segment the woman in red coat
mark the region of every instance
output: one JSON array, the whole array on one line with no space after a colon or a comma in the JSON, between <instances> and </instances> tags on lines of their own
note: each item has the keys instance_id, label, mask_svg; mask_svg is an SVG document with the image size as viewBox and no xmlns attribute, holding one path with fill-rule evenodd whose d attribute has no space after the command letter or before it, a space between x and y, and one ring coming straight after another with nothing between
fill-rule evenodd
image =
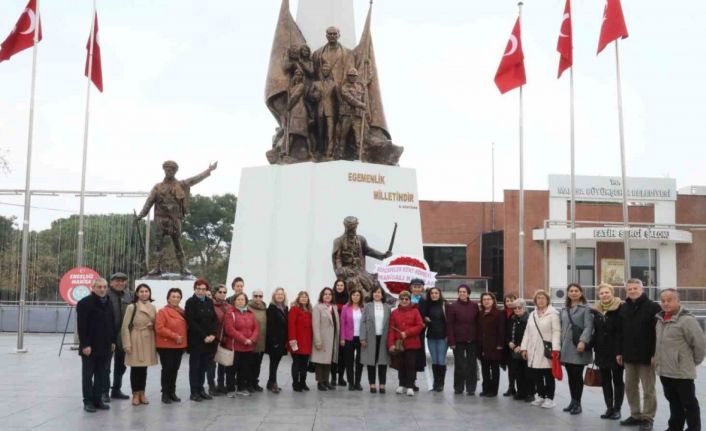
<instances>
[{"instance_id":1,"label":"woman in red coat","mask_svg":"<svg viewBox=\"0 0 706 431\"><path fill-rule=\"evenodd\" d=\"M248 389L254 385L255 380L254 371L255 357L254 350L259 332L259 327L254 315L247 307L247 300L244 293L235 294L234 301L234 308L233 312L225 315L224 324L225 332L227 336L223 343L224 346L232 346L234 351L234 361L235 371L237 375L235 395L246 396L250 396Z\"/></svg>"},{"instance_id":2,"label":"woman in red coat","mask_svg":"<svg viewBox=\"0 0 706 431\"><path fill-rule=\"evenodd\" d=\"M306 384L306 380L309 358L311 354L313 341L312 316L310 301L308 293L300 290L294 303L290 309L288 317L288 350L292 356L292 375L293 381L292 386L294 391L299 392L303 390L308 391L309 387Z\"/></svg>"},{"instance_id":3,"label":"woman in red coat","mask_svg":"<svg viewBox=\"0 0 706 431\"><path fill-rule=\"evenodd\" d=\"M498 392L500 363L503 358L505 325L504 313L497 308L497 302L493 293L489 292L485 292L481 294L481 311L479 317L479 344L483 381L480 396L491 397L496 397Z\"/></svg>"},{"instance_id":4,"label":"woman in red coat","mask_svg":"<svg viewBox=\"0 0 706 431\"><path fill-rule=\"evenodd\" d=\"M415 306L411 304L411 295L408 291L404 291L399 294L400 305L391 313L389 324L389 329L387 343L388 350L393 349L397 340L403 340L404 352L397 353L398 359L398 366L399 386L396 392L399 394L405 393L405 388L407 396L414 396L414 379L416 372L416 355L418 350L422 347L419 335L423 329L424 325L419 312Z\"/></svg>"}]
</instances>

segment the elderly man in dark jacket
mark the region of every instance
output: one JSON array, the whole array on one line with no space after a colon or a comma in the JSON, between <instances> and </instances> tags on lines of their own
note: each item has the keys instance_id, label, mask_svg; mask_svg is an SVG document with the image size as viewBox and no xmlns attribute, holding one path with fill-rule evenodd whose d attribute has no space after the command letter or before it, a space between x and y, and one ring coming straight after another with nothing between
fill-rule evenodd
<instances>
[{"instance_id":1,"label":"elderly man in dark jacket","mask_svg":"<svg viewBox=\"0 0 706 431\"><path fill-rule=\"evenodd\" d=\"M656 379L654 362L656 339L656 314L661 311L660 305L649 299L645 293L641 279L630 279L627 283L626 288L627 298L620 310L620 325L618 334L617 353L617 362L625 367L625 392L631 412L631 416L621 422L621 425L630 426L640 425L640 431L649 431L653 429L653 423L657 406L655 384ZM642 409L640 405L640 383L642 387Z\"/></svg>"},{"instance_id":2,"label":"elderly man in dark jacket","mask_svg":"<svg viewBox=\"0 0 706 431\"><path fill-rule=\"evenodd\" d=\"M86 412L96 412L96 409L108 410L109 406L103 402L102 395L108 385L106 379L107 375L105 371L110 359L111 353L115 346L116 334L112 309L107 296L107 281L101 278L93 282L91 294L79 301L76 307L77 319L77 329L79 340L79 354L82 360L82 385L84 408Z\"/></svg>"},{"instance_id":3,"label":"elderly man in dark jacket","mask_svg":"<svg viewBox=\"0 0 706 431\"><path fill-rule=\"evenodd\" d=\"M107 295L109 299L112 310L115 327L119 330L122 326L122 322L128 305L132 303L133 298L132 294L127 287L127 275L121 272L117 272L110 276L110 283ZM123 376L126 370L125 361L125 353L122 347L122 342L121 337L117 336L116 345L113 355L113 379L112 386L110 384L110 357L106 369L106 381L107 385L103 397L103 402L109 402L111 398L116 399L128 399L131 397L121 392L122 380ZM108 389L112 387L112 389L109 398Z\"/></svg>"},{"instance_id":4,"label":"elderly man in dark jacket","mask_svg":"<svg viewBox=\"0 0 706 431\"><path fill-rule=\"evenodd\" d=\"M454 390L456 394L462 394L465 386L468 395L474 395L477 383L477 351L479 308L478 303L470 300L470 288L465 284L458 287L458 300L447 307L447 338L449 347L453 350L454 358Z\"/></svg>"}]
</instances>

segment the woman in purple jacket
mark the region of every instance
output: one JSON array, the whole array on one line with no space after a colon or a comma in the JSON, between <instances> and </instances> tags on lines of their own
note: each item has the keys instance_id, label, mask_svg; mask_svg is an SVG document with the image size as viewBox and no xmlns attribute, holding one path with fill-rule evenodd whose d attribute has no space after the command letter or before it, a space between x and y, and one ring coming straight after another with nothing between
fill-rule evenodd
<instances>
[{"instance_id":1,"label":"woman in purple jacket","mask_svg":"<svg viewBox=\"0 0 706 431\"><path fill-rule=\"evenodd\" d=\"M449 347L453 350L454 358L454 394L462 394L465 388L468 395L474 395L477 382L477 354L478 322L479 310L478 303L470 300L470 289L467 285L463 284L457 287L458 300L447 307L447 336Z\"/></svg>"},{"instance_id":2,"label":"woman in purple jacket","mask_svg":"<svg viewBox=\"0 0 706 431\"><path fill-rule=\"evenodd\" d=\"M363 308L362 293L358 290L352 290L349 296L349 302L342 308L341 317L340 343L343 348L345 357L346 371L348 382L348 389L362 391L361 381L363 366L361 363L361 350L360 337L361 323Z\"/></svg>"},{"instance_id":3,"label":"woman in purple jacket","mask_svg":"<svg viewBox=\"0 0 706 431\"><path fill-rule=\"evenodd\" d=\"M478 333L479 335L479 346L483 379L481 396L490 397L496 397L498 392L500 363L503 358L504 344L505 322L504 313L497 308L497 302L494 294L490 292L485 292L481 294L481 311L479 317Z\"/></svg>"}]
</instances>

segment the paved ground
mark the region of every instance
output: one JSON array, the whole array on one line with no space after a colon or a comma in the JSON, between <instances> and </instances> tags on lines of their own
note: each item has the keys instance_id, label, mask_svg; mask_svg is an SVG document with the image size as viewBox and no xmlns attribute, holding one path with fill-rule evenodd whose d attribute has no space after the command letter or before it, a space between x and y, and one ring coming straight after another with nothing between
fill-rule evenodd
<instances>
[{"instance_id":1,"label":"paved ground","mask_svg":"<svg viewBox=\"0 0 706 431\"><path fill-rule=\"evenodd\" d=\"M346 390L318 393L313 384L313 375L307 380L313 391L300 394L291 391L289 373L290 360L284 359L280 367L280 383L285 389L281 394L261 393L247 399L218 398L209 402L196 403L186 400L179 404L163 405L159 399L159 366L150 368L148 373L147 394L152 402L149 406L132 407L128 401L112 402L110 411L91 414L82 412L80 384L80 362L75 351L64 350L60 359L57 355L61 337L56 335L29 335L24 339L30 353L20 355L11 353L16 343L16 335L7 333L0 336L0 430L173 430L236 431L259 430L275 431L284 430L385 430L390 429L446 431L455 430L524 428L531 430L621 430L616 422L602 420L598 417L604 409L600 388L586 388L583 401L584 414L574 417L562 412L561 407L568 403L568 388L565 381L557 384L557 408L550 410L541 409L500 397L492 399L454 395L449 384L443 394L426 392L427 386L422 382L422 391L413 398L394 394L397 382L395 370L388 377L388 394L376 395L366 392L350 392ZM659 382L658 411L655 430L665 429L668 412ZM187 364L183 363L178 382L178 394L184 399L188 398ZM702 409L706 409L706 368L702 367L697 389ZM501 380L501 390L507 385L504 375ZM129 379L126 374L126 390L129 391ZM624 405L623 416L629 411ZM450 377L454 368L449 367Z\"/></svg>"}]
</instances>

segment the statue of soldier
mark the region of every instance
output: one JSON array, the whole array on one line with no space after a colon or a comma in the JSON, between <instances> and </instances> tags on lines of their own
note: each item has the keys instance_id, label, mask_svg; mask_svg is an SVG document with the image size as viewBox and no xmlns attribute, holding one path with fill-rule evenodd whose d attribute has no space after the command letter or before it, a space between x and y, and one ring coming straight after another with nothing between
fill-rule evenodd
<instances>
[{"instance_id":1,"label":"statue of soldier","mask_svg":"<svg viewBox=\"0 0 706 431\"><path fill-rule=\"evenodd\" d=\"M185 276L191 275L190 271L186 268L183 249L181 243L181 224L188 211L188 203L190 188L210 176L211 172L217 168L217 162L209 165L208 169L193 177L183 180L176 180L175 175L178 170L178 163L170 160L164 162L162 166L165 174L164 180L153 187L140 213L136 215L136 221L146 216L154 204L155 210L155 222L157 230L156 239L157 263L155 268L149 272L147 276L158 276L162 274L162 263L164 255L164 240L168 237L172 239L176 257L179 263L181 274Z\"/></svg>"},{"instance_id":2,"label":"statue of soldier","mask_svg":"<svg viewBox=\"0 0 706 431\"><path fill-rule=\"evenodd\" d=\"M381 260L388 258L393 254L391 250L383 253L368 246L367 240L362 236L357 234L358 218L351 216L345 218L343 222L345 229L344 234L334 240L332 257L333 265L336 276L344 280L349 290L356 288L361 289L366 292L370 292L379 282L369 273L365 270L365 257L368 256Z\"/></svg>"},{"instance_id":3,"label":"statue of soldier","mask_svg":"<svg viewBox=\"0 0 706 431\"><path fill-rule=\"evenodd\" d=\"M352 147L353 153L357 159L358 156L359 146L364 135L363 123L367 116L366 88L358 80L358 71L354 68L350 68L347 74L347 81L341 86L340 93L339 134L336 147L336 159L340 159L346 154L346 144L352 131L354 141Z\"/></svg>"},{"instance_id":4,"label":"statue of soldier","mask_svg":"<svg viewBox=\"0 0 706 431\"><path fill-rule=\"evenodd\" d=\"M337 117L338 101L338 88L331 75L331 68L328 63L324 63L321 68L321 80L313 83L310 93L312 98L317 102L317 138L323 149L322 153L328 158L332 158L334 149L335 137L335 126Z\"/></svg>"}]
</instances>

